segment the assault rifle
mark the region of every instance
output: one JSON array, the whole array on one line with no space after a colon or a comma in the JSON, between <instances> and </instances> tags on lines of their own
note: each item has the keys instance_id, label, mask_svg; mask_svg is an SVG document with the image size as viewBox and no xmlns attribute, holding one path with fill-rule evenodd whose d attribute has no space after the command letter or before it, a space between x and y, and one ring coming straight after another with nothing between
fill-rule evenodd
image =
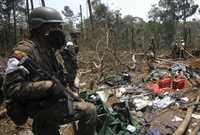
<instances>
[{"instance_id":1,"label":"assault rifle","mask_svg":"<svg viewBox=\"0 0 200 135\"><path fill-rule=\"evenodd\" d=\"M34 63L32 59L29 57L27 56L23 58L22 59L19 64L19 65L24 67L27 72L28 72L31 79L35 81L46 80L51 80L56 82L60 81L58 80L54 77L52 76L47 72L43 70ZM59 89L58 93L61 93L61 96L67 99L68 101L69 115L72 110L72 102L70 102L74 100L79 101L81 101L81 98L73 93L72 91L68 89L63 86L63 89Z\"/></svg>"}]
</instances>

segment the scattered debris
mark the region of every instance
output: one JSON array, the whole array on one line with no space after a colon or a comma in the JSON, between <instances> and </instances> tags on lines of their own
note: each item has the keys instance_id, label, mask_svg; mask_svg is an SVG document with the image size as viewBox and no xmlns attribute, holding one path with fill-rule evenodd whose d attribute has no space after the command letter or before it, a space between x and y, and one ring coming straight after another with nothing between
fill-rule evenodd
<instances>
[{"instance_id":1,"label":"scattered debris","mask_svg":"<svg viewBox=\"0 0 200 135\"><path fill-rule=\"evenodd\" d=\"M122 72L122 73L118 75L114 75L106 77L104 80L99 83L99 85L103 85L101 84L107 85L111 87L115 86L124 85L131 83L131 76L126 72Z\"/></svg>"},{"instance_id":2,"label":"scattered debris","mask_svg":"<svg viewBox=\"0 0 200 135\"><path fill-rule=\"evenodd\" d=\"M177 116L173 116L175 117L170 121L176 122L179 121L183 121L183 119Z\"/></svg>"},{"instance_id":3,"label":"scattered debris","mask_svg":"<svg viewBox=\"0 0 200 135\"><path fill-rule=\"evenodd\" d=\"M95 104L97 109L97 127L98 135L104 135L108 134L113 135L111 134L120 135L124 134L129 135L137 135L139 130L139 126L135 120L132 117L127 107L126 106L125 102L119 103L114 103L111 108L106 107L106 106L102 101L101 97L97 94L86 91L87 92L84 92L80 93L81 97L85 99L86 101L91 102Z\"/></svg>"},{"instance_id":4,"label":"scattered debris","mask_svg":"<svg viewBox=\"0 0 200 135\"><path fill-rule=\"evenodd\" d=\"M167 135L165 134L181 135L186 132L192 135L199 133L200 107L199 102L195 101L195 100L200 94L198 87L198 80L200 80L200 72L186 63L173 63L163 68L157 68L148 74L145 72L144 76L138 79L138 75L123 71L118 74L114 74L106 77L97 84L97 89L83 91L80 94L86 101L94 103L97 109L97 127L98 135L112 134L119 135L123 134L130 135L144 134L145 135ZM1 108L0 116L1 120L6 119L6 110ZM62 133L64 134L66 130L70 130L70 134L73 134L73 128L62 126ZM79 82L84 87L82 84L87 85L87 81ZM187 114L185 113L187 108ZM159 64L163 63L157 62Z\"/></svg>"},{"instance_id":5,"label":"scattered debris","mask_svg":"<svg viewBox=\"0 0 200 135\"><path fill-rule=\"evenodd\" d=\"M200 115L194 114L192 114L192 118L198 119L199 120L200 119Z\"/></svg>"},{"instance_id":6,"label":"scattered debris","mask_svg":"<svg viewBox=\"0 0 200 135\"><path fill-rule=\"evenodd\" d=\"M167 107L171 104L175 102L175 100L168 96L163 97L165 98L159 99L161 98L156 98L153 102L153 106L157 108L161 108L162 109Z\"/></svg>"},{"instance_id":7,"label":"scattered debris","mask_svg":"<svg viewBox=\"0 0 200 135\"><path fill-rule=\"evenodd\" d=\"M148 132L146 135L160 135L160 133L158 129L152 129L149 131Z\"/></svg>"}]
</instances>

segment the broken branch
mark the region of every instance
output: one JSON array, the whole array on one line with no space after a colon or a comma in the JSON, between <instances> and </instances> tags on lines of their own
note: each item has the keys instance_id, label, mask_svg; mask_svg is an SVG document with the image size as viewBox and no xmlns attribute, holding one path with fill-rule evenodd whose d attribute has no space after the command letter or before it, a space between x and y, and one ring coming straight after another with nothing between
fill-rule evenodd
<instances>
[{"instance_id":1,"label":"broken branch","mask_svg":"<svg viewBox=\"0 0 200 135\"><path fill-rule=\"evenodd\" d=\"M187 113L184 120L180 125L173 135L181 135L185 132L186 128L187 128L192 116L192 113L195 107L195 105L191 106L187 111ZM196 102L197 104L199 101L199 97L198 95Z\"/></svg>"},{"instance_id":2,"label":"broken branch","mask_svg":"<svg viewBox=\"0 0 200 135\"><path fill-rule=\"evenodd\" d=\"M194 129L190 135L197 135L197 134L200 129L200 120L197 124L197 125Z\"/></svg>"}]
</instances>

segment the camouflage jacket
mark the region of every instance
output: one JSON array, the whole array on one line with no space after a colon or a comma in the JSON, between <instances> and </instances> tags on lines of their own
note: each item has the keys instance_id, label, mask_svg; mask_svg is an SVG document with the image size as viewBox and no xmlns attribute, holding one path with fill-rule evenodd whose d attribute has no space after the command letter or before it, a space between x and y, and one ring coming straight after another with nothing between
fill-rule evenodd
<instances>
[{"instance_id":1,"label":"camouflage jacket","mask_svg":"<svg viewBox=\"0 0 200 135\"><path fill-rule=\"evenodd\" d=\"M47 81L42 81L37 83L29 78L30 72L24 67L20 65L19 64L23 57L28 56L33 60L35 64L43 70L47 72L52 76L56 77L58 79L65 85L65 81L63 72L63 68L59 62L58 61L55 55L55 50L48 48L48 49L41 46L35 41L23 40L25 41L20 41L17 45L13 50L9 58L7 63L5 87L5 91L4 93L6 94L7 98L24 101L45 98L48 96L48 91L50 88L46 82Z\"/></svg>"}]
</instances>

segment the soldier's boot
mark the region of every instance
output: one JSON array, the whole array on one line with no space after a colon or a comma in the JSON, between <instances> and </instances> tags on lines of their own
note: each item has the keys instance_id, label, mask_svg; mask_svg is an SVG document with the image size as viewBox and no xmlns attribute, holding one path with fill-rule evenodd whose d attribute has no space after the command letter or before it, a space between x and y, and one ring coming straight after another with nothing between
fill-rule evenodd
<instances>
[{"instance_id":1,"label":"soldier's boot","mask_svg":"<svg viewBox=\"0 0 200 135\"><path fill-rule=\"evenodd\" d=\"M33 134L31 130L26 128L23 126L16 126L16 131L17 131L16 135L33 135Z\"/></svg>"},{"instance_id":2,"label":"soldier's boot","mask_svg":"<svg viewBox=\"0 0 200 135\"><path fill-rule=\"evenodd\" d=\"M96 127L96 107L92 104L88 103L78 102L79 103L75 103L76 109L80 110L82 111L76 112L79 114L77 114L79 118L78 128L77 135L95 135Z\"/></svg>"},{"instance_id":3,"label":"soldier's boot","mask_svg":"<svg viewBox=\"0 0 200 135\"><path fill-rule=\"evenodd\" d=\"M50 124L44 122L38 121L33 121L32 130L32 131L34 134L35 135L60 135L59 128L59 126Z\"/></svg>"}]
</instances>

